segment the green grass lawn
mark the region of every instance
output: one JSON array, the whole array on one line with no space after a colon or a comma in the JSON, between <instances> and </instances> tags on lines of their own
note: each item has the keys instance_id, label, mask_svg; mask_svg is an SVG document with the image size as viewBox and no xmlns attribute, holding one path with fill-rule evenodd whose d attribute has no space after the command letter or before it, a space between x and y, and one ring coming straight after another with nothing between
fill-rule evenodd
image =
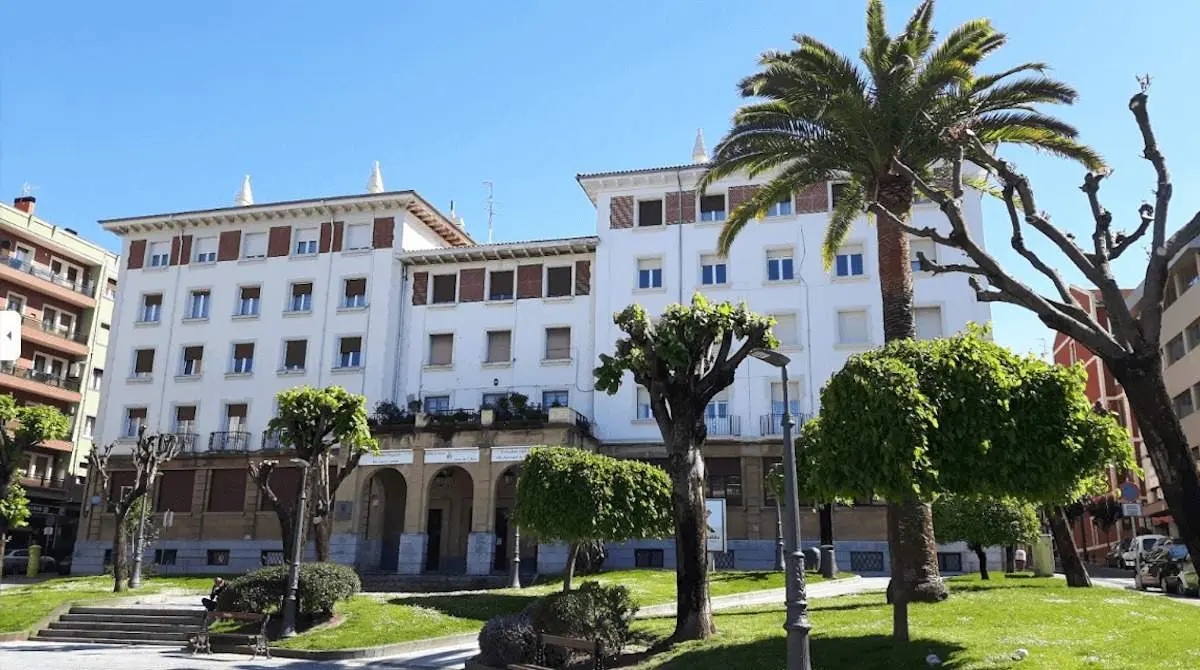
<instances>
[{"instance_id":1,"label":"green grass lawn","mask_svg":"<svg viewBox=\"0 0 1200 670\"><path fill-rule=\"evenodd\" d=\"M813 665L822 670L876 670L926 667L925 656L935 652L947 670L1044 669L1194 669L1200 667L1200 651L1191 632L1200 627L1200 607L1106 588L1068 589L1062 579L1008 578L995 574L989 583L970 576L948 580L953 594L947 602L932 605L916 604L910 607L912 643L896 648L890 640L891 610L878 594L810 600ZM730 668L779 669L786 667L782 607L754 607L717 614L718 635L708 641L684 644L644 660L637 670L726 670ZM634 623L640 634L660 639L672 633L673 620L655 619ZM1010 657L1017 648L1027 649L1030 655L1018 663Z\"/></svg>"},{"instance_id":2,"label":"green grass lawn","mask_svg":"<svg viewBox=\"0 0 1200 670\"><path fill-rule=\"evenodd\" d=\"M315 650L342 649L382 645L456 634L477 632L487 619L500 614L521 612L535 598L561 589L561 579L553 578L520 590L505 589L473 594L449 595L428 594L385 600L369 595L360 595L337 606L340 624L316 629L279 643L283 647ZM641 569L608 572L576 578L575 585L588 581L626 585L640 606L673 602L675 598L675 571ZM782 573L723 571L710 576L713 597L784 586ZM820 575L809 575L810 582L821 580Z\"/></svg>"},{"instance_id":3,"label":"green grass lawn","mask_svg":"<svg viewBox=\"0 0 1200 670\"><path fill-rule=\"evenodd\" d=\"M4 589L0 594L0 633L17 632L28 629L61 605L72 603L98 601L119 597L156 593L169 589L185 592L207 593L212 583L212 577L154 577L145 579L141 588L117 594L112 593L113 581L111 576L53 578L36 583Z\"/></svg>"}]
</instances>

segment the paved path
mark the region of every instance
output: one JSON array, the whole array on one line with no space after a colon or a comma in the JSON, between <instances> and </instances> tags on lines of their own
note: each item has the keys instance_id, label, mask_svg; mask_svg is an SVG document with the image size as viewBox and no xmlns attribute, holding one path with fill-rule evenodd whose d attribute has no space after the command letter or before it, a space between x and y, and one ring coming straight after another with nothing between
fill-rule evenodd
<instances>
[{"instance_id":1,"label":"paved path","mask_svg":"<svg viewBox=\"0 0 1200 670\"><path fill-rule=\"evenodd\" d=\"M869 577L833 580L808 585L807 594L809 598L822 598L886 590L889 579L885 577ZM713 598L713 609L717 610L764 604L784 604L785 588L756 591ZM643 607L638 613L638 618L650 618L675 615L675 603Z\"/></svg>"},{"instance_id":2,"label":"paved path","mask_svg":"<svg viewBox=\"0 0 1200 670\"><path fill-rule=\"evenodd\" d=\"M1132 576L1128 577L1105 577L1093 576L1092 579L1094 585L1107 588L1122 589L1138 592L1135 588ZM1200 606L1200 598L1190 597L1171 594L1167 594L1160 589L1150 588L1139 593L1147 596L1158 597L1164 597L1172 599L1178 602L1194 606Z\"/></svg>"}]
</instances>

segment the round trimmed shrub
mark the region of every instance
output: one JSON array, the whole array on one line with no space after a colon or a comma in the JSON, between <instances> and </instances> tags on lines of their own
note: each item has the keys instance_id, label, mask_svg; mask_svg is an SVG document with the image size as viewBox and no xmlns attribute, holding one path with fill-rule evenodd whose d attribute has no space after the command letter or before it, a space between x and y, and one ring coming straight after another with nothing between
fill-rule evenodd
<instances>
[{"instance_id":1,"label":"round trimmed shrub","mask_svg":"<svg viewBox=\"0 0 1200 670\"><path fill-rule=\"evenodd\" d=\"M622 585L602 585L597 582L589 581L584 583L576 590L548 595L535 601L530 609L534 629L544 633L598 641L605 656L611 657L617 655L630 639L630 625L638 608L631 599L628 588Z\"/></svg>"},{"instance_id":2,"label":"round trimmed shrub","mask_svg":"<svg viewBox=\"0 0 1200 670\"><path fill-rule=\"evenodd\" d=\"M335 603L348 598L361 591L361 582L358 575L351 567L333 563L302 563L300 569L297 609L299 613L310 616L332 614ZM260 569L232 580L219 596L218 606L221 610L266 613L279 611L287 592L289 566L281 565Z\"/></svg>"},{"instance_id":3,"label":"round trimmed shrub","mask_svg":"<svg viewBox=\"0 0 1200 670\"><path fill-rule=\"evenodd\" d=\"M486 622L479 634L480 660L486 665L499 668L506 668L511 664L531 663L535 660L537 643L537 638L529 612L493 617Z\"/></svg>"}]
</instances>

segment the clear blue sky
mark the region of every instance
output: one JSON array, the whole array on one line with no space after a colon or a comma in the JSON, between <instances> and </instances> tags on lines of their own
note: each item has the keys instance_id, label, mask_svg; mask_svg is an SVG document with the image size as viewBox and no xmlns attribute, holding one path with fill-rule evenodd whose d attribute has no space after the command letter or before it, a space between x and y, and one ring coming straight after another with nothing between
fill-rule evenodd
<instances>
[{"instance_id":1,"label":"clear blue sky","mask_svg":"<svg viewBox=\"0 0 1200 670\"><path fill-rule=\"evenodd\" d=\"M12 199L25 181L36 185L40 214L116 249L116 239L97 229L96 219L230 205L244 173L251 173L259 202L362 192L373 160L381 161L388 189L414 188L444 209L455 198L472 234L485 239L482 180L496 182L498 241L590 233L595 212L574 181L575 173L687 162L696 127L703 127L711 145L721 136L738 101L734 86L765 48L788 48L791 34L804 31L855 54L862 44L864 2L656 0L649 2L282 2L15 2L6 8L4 49L0 50L0 197ZM1022 60L1047 61L1083 94L1079 105L1062 111L1117 168L1103 195L1120 222L1135 223L1135 208L1153 187L1126 104L1138 73L1154 74L1151 108L1176 181L1175 227L1196 209L1200 133L1190 126L1200 102L1194 81L1200 6L1194 3L1126 3L1067 0L976 3L941 0L937 24L944 29L985 12L1011 41L989 67L998 69ZM1045 157L1010 153L1040 186L1040 205L1084 237L1090 231L1079 169ZM1048 331L1019 309L994 310L998 339L1021 350L1040 349ZM1027 268L1008 249L1003 208L988 205L989 240L999 256L1028 276ZM1143 255L1131 252L1119 269L1123 281L1136 285ZM893 26L904 21L915 1L889 1Z\"/></svg>"}]
</instances>

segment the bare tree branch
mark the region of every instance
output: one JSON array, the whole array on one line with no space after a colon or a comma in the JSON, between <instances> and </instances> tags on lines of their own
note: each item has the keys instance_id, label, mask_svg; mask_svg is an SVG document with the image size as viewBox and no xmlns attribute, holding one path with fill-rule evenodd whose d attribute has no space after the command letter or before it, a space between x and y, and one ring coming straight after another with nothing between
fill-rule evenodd
<instances>
[{"instance_id":1,"label":"bare tree branch","mask_svg":"<svg viewBox=\"0 0 1200 670\"><path fill-rule=\"evenodd\" d=\"M1059 273L1045 263L1035 254L1025 246L1023 233L1019 216L1014 186L1006 184L1003 189L1003 196L1013 232L1010 241L1012 248L1016 251L1044 275L1048 277L1054 285L1060 296L1067 303L1079 306Z\"/></svg>"},{"instance_id":2,"label":"bare tree branch","mask_svg":"<svg viewBox=\"0 0 1200 670\"><path fill-rule=\"evenodd\" d=\"M943 235L932 227L918 228L911 226L902 219L878 202L870 202L868 206L868 211L898 227L909 235L933 240L936 243L948 246L957 246L950 237Z\"/></svg>"},{"instance_id":3,"label":"bare tree branch","mask_svg":"<svg viewBox=\"0 0 1200 670\"><path fill-rule=\"evenodd\" d=\"M1084 182L1080 189L1087 195L1095 226L1093 235L1094 253L1092 257L1093 262L1099 267L1107 265L1114 242L1111 230L1112 216L1110 212L1100 204L1098 195L1100 182L1110 173L1106 170L1089 172L1085 175Z\"/></svg>"},{"instance_id":4,"label":"bare tree branch","mask_svg":"<svg viewBox=\"0 0 1200 670\"><path fill-rule=\"evenodd\" d=\"M918 252L918 261L921 271L930 272L935 275L949 273L962 273L972 275L986 276L986 273L980 268L973 265L949 263L937 263L928 259L923 252Z\"/></svg>"},{"instance_id":5,"label":"bare tree branch","mask_svg":"<svg viewBox=\"0 0 1200 670\"><path fill-rule=\"evenodd\" d=\"M1163 306L1163 298L1169 263L1173 257L1166 245L1166 227L1169 205L1173 190L1165 159L1159 148L1148 116L1146 92L1142 91L1131 98L1129 106L1144 141L1143 157L1153 165L1156 175L1155 200L1151 233L1151 253L1143 284L1143 301L1141 325L1147 342L1158 343L1161 336L1161 321ZM1172 239L1180 239L1178 232Z\"/></svg>"},{"instance_id":6,"label":"bare tree branch","mask_svg":"<svg viewBox=\"0 0 1200 670\"><path fill-rule=\"evenodd\" d=\"M1125 236L1118 232L1114 239L1115 244L1109 256L1110 260L1116 260L1125 251L1136 243L1146 232L1153 220L1153 207L1144 202L1139 208L1139 214L1141 222L1132 234Z\"/></svg>"}]
</instances>

